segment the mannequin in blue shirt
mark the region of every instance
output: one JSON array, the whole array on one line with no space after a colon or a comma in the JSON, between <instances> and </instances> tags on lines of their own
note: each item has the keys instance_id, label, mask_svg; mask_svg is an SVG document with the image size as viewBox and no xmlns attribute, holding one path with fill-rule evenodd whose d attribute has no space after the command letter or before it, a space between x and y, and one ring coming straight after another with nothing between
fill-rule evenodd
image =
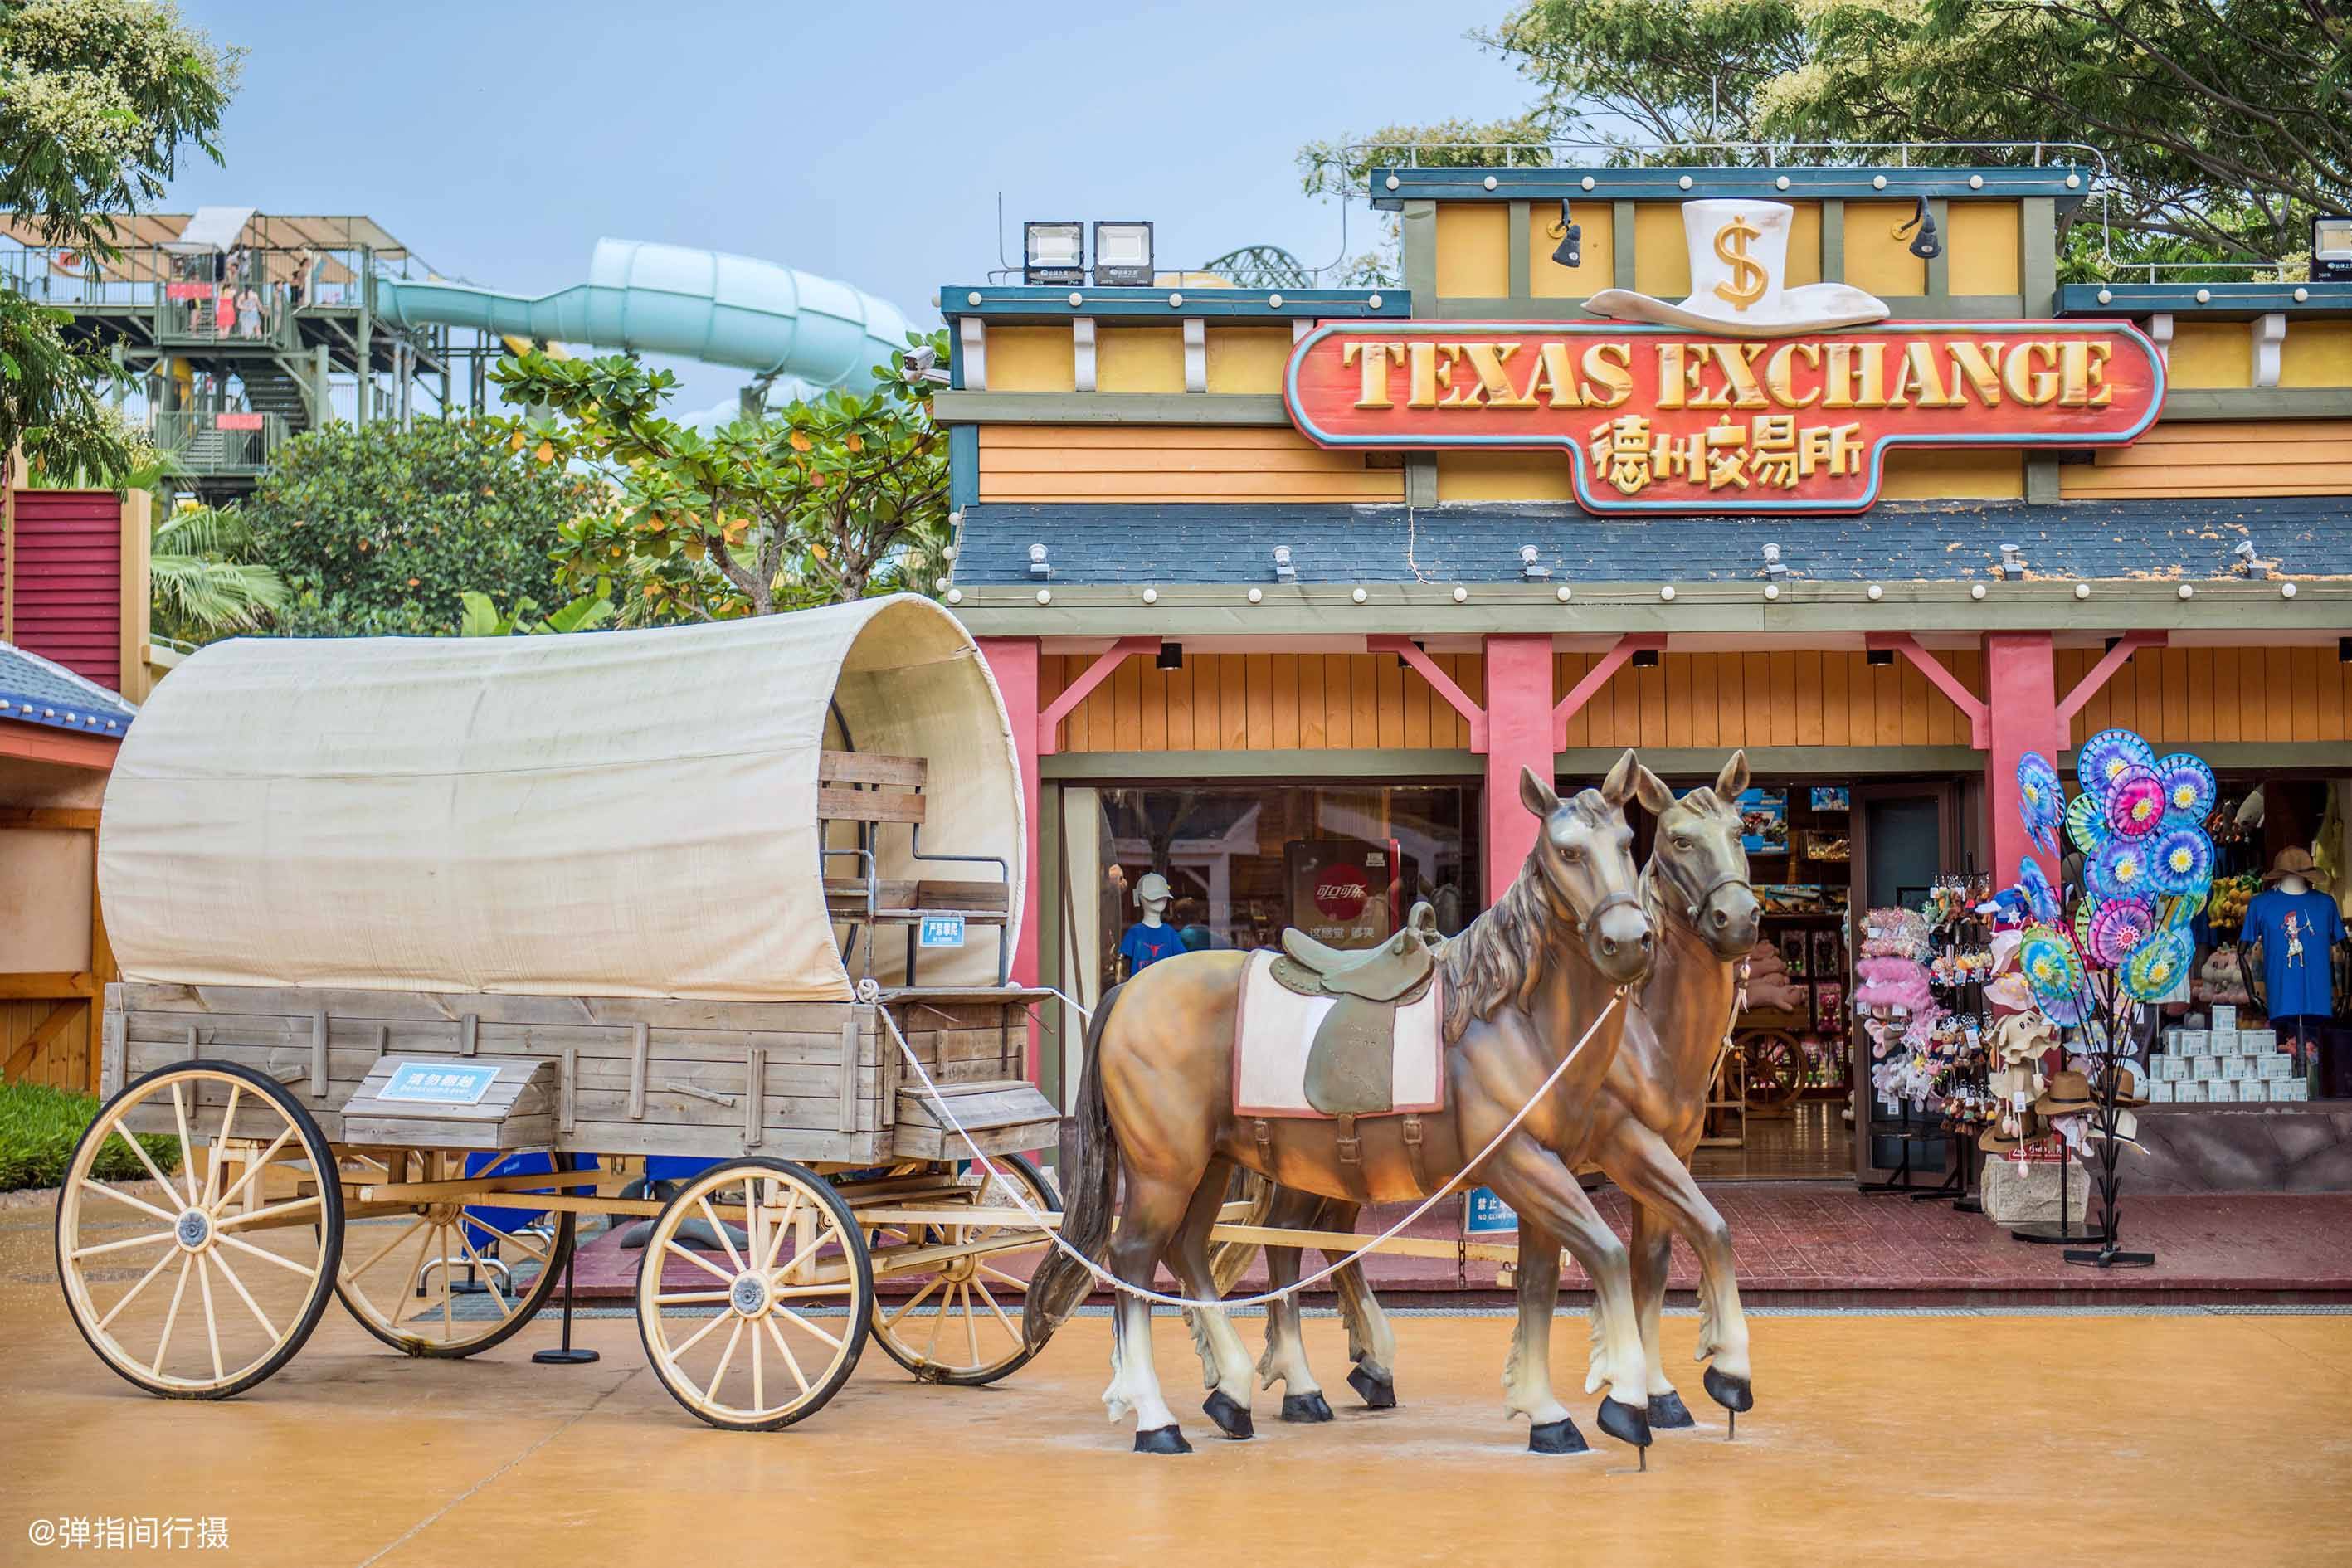
<instances>
[{"instance_id":1,"label":"mannequin in blue shirt","mask_svg":"<svg viewBox=\"0 0 2352 1568\"><path fill-rule=\"evenodd\" d=\"M1172 889L1164 876L1155 871L1145 875L1137 884L1135 896L1142 910L1142 919L1129 927L1121 938L1118 952L1125 963L1125 978L1130 979L1148 965L1188 950L1179 931L1163 920L1172 898Z\"/></svg>"},{"instance_id":2,"label":"mannequin in blue shirt","mask_svg":"<svg viewBox=\"0 0 2352 1568\"><path fill-rule=\"evenodd\" d=\"M2283 1034L2301 1036L2312 1026L2328 1022L2334 1013L2332 947L2346 939L2346 929L2333 898L2311 885L2315 872L2310 855L2292 847L2281 853L2265 880L2269 885L2249 903L2244 921L2244 939L2261 952L2265 1003L2273 1026Z\"/></svg>"}]
</instances>

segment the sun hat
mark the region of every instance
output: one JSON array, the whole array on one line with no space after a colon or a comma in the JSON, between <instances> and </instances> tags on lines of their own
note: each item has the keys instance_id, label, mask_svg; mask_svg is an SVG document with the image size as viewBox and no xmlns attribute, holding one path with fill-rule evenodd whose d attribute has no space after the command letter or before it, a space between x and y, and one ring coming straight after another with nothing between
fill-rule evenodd
<instances>
[{"instance_id":1,"label":"sun hat","mask_svg":"<svg viewBox=\"0 0 2352 1568\"><path fill-rule=\"evenodd\" d=\"M1699 199L1682 203L1693 294L1678 305L1623 288L1603 289L1588 298L1584 308L1595 315L1748 337L1765 337L1879 321L1890 314L1885 301L1841 281L1788 287L1784 280L1794 208L1772 201Z\"/></svg>"},{"instance_id":2,"label":"sun hat","mask_svg":"<svg viewBox=\"0 0 2352 1568\"><path fill-rule=\"evenodd\" d=\"M2300 875L2314 888L2326 889L2330 883L2326 873L2320 870L2307 849L2300 847L2291 846L2280 851L2262 880L2264 886L2272 886L2287 875Z\"/></svg>"},{"instance_id":3,"label":"sun hat","mask_svg":"<svg viewBox=\"0 0 2352 1568\"><path fill-rule=\"evenodd\" d=\"M2097 1108L2099 1103L2085 1075L2077 1070L2066 1069L2056 1073L2041 1097L2033 1102L2032 1110L2045 1117L2082 1113Z\"/></svg>"}]
</instances>

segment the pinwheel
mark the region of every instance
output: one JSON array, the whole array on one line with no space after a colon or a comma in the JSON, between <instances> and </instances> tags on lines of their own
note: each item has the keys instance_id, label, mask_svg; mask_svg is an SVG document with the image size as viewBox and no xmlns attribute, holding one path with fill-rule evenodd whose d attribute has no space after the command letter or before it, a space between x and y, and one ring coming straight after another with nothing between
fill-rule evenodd
<instances>
[{"instance_id":1,"label":"pinwheel","mask_svg":"<svg viewBox=\"0 0 2352 1568\"><path fill-rule=\"evenodd\" d=\"M2021 819L2034 843L2051 854L2058 853L2057 829L2063 807L2063 789L2053 765L2039 752L2028 752L2020 761L2015 771L2020 792L2020 809Z\"/></svg>"},{"instance_id":2,"label":"pinwheel","mask_svg":"<svg viewBox=\"0 0 2352 1568\"><path fill-rule=\"evenodd\" d=\"M2088 793L2075 795L2069 803L2064 815L2068 838L2085 855L2095 854L2110 835L2100 810L2100 802Z\"/></svg>"},{"instance_id":3,"label":"pinwheel","mask_svg":"<svg viewBox=\"0 0 2352 1568\"><path fill-rule=\"evenodd\" d=\"M2091 926L2095 906L2093 899L2084 898L2076 901L2073 927L2077 952L2087 953L2090 950Z\"/></svg>"},{"instance_id":4,"label":"pinwheel","mask_svg":"<svg viewBox=\"0 0 2352 1568\"><path fill-rule=\"evenodd\" d=\"M2102 806L2117 775L2126 767L2135 764L2152 769L2154 759L2151 748L2138 735L2127 730L2109 729L2089 738L2077 752L2077 779L2084 791L2097 797Z\"/></svg>"},{"instance_id":5,"label":"pinwheel","mask_svg":"<svg viewBox=\"0 0 2352 1568\"><path fill-rule=\"evenodd\" d=\"M2134 998L2149 1003L2158 1002L2171 994L2188 975L2194 958L2194 945L2186 930L2169 929L2158 931L2131 955L2123 971L2123 986Z\"/></svg>"},{"instance_id":6,"label":"pinwheel","mask_svg":"<svg viewBox=\"0 0 2352 1568\"><path fill-rule=\"evenodd\" d=\"M2216 802L2219 788L2212 770L2200 757L2181 752L2166 756L2154 765L2164 790L2167 816L2170 820L2186 825L2200 825Z\"/></svg>"},{"instance_id":7,"label":"pinwheel","mask_svg":"<svg viewBox=\"0 0 2352 1568\"><path fill-rule=\"evenodd\" d=\"M2057 1007L2077 1009L2084 983L2084 968L2072 943L2059 931L2044 924L2026 928L2020 944L2020 965L2046 1015L2061 1023Z\"/></svg>"},{"instance_id":8,"label":"pinwheel","mask_svg":"<svg viewBox=\"0 0 2352 1568\"><path fill-rule=\"evenodd\" d=\"M2109 969L2123 967L2134 953L2159 929L2155 905L2141 898L2104 902L2091 918L2085 952L2092 961Z\"/></svg>"},{"instance_id":9,"label":"pinwheel","mask_svg":"<svg viewBox=\"0 0 2352 1568\"><path fill-rule=\"evenodd\" d=\"M2110 829L2120 837L2141 839L2155 832L2165 820L2167 796L2158 776L2149 767L2126 763L2113 772L2105 801L2104 817Z\"/></svg>"},{"instance_id":10,"label":"pinwheel","mask_svg":"<svg viewBox=\"0 0 2352 1568\"><path fill-rule=\"evenodd\" d=\"M2085 864L2085 882L2092 893L2103 901L2140 897L2154 890L2150 881L2148 847L2143 842L2116 837L2109 839Z\"/></svg>"},{"instance_id":11,"label":"pinwheel","mask_svg":"<svg viewBox=\"0 0 2352 1568\"><path fill-rule=\"evenodd\" d=\"M2212 841L2201 827L2195 826L2172 826L2155 839L2149 850L2148 880L2158 891L2183 900L2194 909L2210 885L2215 855Z\"/></svg>"}]
</instances>

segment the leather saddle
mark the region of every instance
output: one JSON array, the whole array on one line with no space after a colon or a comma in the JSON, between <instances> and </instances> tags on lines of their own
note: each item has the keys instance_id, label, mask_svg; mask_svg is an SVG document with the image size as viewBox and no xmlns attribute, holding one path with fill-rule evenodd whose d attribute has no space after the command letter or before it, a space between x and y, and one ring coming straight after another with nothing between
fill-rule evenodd
<instances>
[{"instance_id":1,"label":"leather saddle","mask_svg":"<svg viewBox=\"0 0 2352 1568\"><path fill-rule=\"evenodd\" d=\"M1283 955L1271 965L1275 981L1300 994L1331 996L1335 1003L1318 1026L1306 1066L1303 1089L1307 1102L1325 1115L1349 1117L1392 1111L1395 1016L1399 1007L1419 1000L1433 982L1443 938L1437 934L1433 908L1425 902L1415 905L1404 928L1375 948L1353 951L1334 949L1291 927L1282 933Z\"/></svg>"}]
</instances>

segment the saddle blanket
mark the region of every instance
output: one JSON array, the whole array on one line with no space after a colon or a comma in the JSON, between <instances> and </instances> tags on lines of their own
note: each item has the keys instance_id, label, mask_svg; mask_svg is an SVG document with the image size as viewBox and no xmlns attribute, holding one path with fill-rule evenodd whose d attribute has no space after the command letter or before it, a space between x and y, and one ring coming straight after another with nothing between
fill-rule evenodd
<instances>
[{"instance_id":1,"label":"saddle blanket","mask_svg":"<svg viewBox=\"0 0 2352 1568\"><path fill-rule=\"evenodd\" d=\"M1306 1086L1310 1055L1335 1006L1371 1007L1360 999L1302 995L1279 984L1270 972L1278 953L1262 949L1249 955L1237 1009L1233 1071L1235 1114L1253 1117L1330 1119L1331 1114L1310 1104ZM1388 1063L1389 1104L1373 1115L1435 1111L1443 1109L1443 975L1441 972L1411 1001L1379 1009L1393 1016Z\"/></svg>"}]
</instances>

